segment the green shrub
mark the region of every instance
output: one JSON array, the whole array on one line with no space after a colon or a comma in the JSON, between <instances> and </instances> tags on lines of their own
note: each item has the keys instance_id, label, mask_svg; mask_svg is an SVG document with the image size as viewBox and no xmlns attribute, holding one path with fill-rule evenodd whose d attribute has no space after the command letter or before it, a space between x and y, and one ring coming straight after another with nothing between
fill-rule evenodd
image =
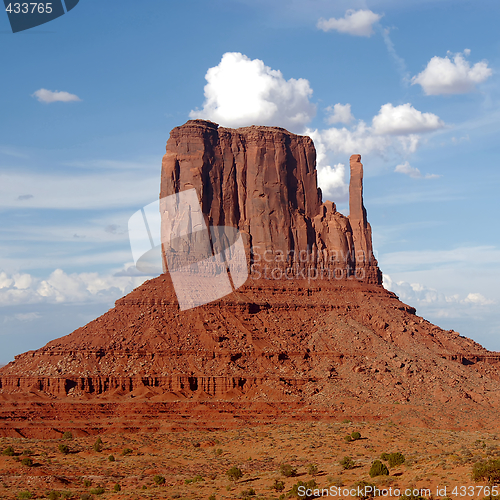
<instances>
[{"instance_id":1,"label":"green shrub","mask_svg":"<svg viewBox=\"0 0 500 500\"><path fill-rule=\"evenodd\" d=\"M62 438L63 439L68 440L72 440L73 438L72 432L68 431L67 431L63 433Z\"/></svg>"},{"instance_id":2,"label":"green shrub","mask_svg":"<svg viewBox=\"0 0 500 500\"><path fill-rule=\"evenodd\" d=\"M121 487L119 483L116 483L114 486L113 490L115 491L113 492L117 492L121 491Z\"/></svg>"},{"instance_id":3,"label":"green shrub","mask_svg":"<svg viewBox=\"0 0 500 500\"><path fill-rule=\"evenodd\" d=\"M297 474L297 470L294 468L289 464L282 464L280 467L280 471L283 476L288 477L295 477Z\"/></svg>"},{"instance_id":4,"label":"green shrub","mask_svg":"<svg viewBox=\"0 0 500 500\"><path fill-rule=\"evenodd\" d=\"M275 491L280 492L284 490L285 486L283 482L278 480L279 479L275 479L274 485L272 487Z\"/></svg>"},{"instance_id":5,"label":"green shrub","mask_svg":"<svg viewBox=\"0 0 500 500\"><path fill-rule=\"evenodd\" d=\"M33 453L31 449L25 449L24 451L23 449L22 455L32 455L32 453Z\"/></svg>"},{"instance_id":6,"label":"green shrub","mask_svg":"<svg viewBox=\"0 0 500 500\"><path fill-rule=\"evenodd\" d=\"M472 479L477 482L478 481L487 481L491 485L496 484L500 482L500 460L496 460L490 459L491 460L477 462L474 464L472 472Z\"/></svg>"},{"instance_id":7,"label":"green shrub","mask_svg":"<svg viewBox=\"0 0 500 500\"><path fill-rule=\"evenodd\" d=\"M382 459L380 460L388 461L390 456L390 454L386 453L382 453L380 457Z\"/></svg>"},{"instance_id":8,"label":"green shrub","mask_svg":"<svg viewBox=\"0 0 500 500\"><path fill-rule=\"evenodd\" d=\"M80 498L80 500L91 500L93 499L92 495L91 495L87 493L83 493Z\"/></svg>"},{"instance_id":9,"label":"green shrub","mask_svg":"<svg viewBox=\"0 0 500 500\"><path fill-rule=\"evenodd\" d=\"M53 490L49 492L48 492L46 496L47 499L52 500L59 500L61 497L61 493L57 491Z\"/></svg>"},{"instance_id":10,"label":"green shrub","mask_svg":"<svg viewBox=\"0 0 500 500\"><path fill-rule=\"evenodd\" d=\"M216 500L216 496L217 495L213 494L209 496L208 499L209 500Z\"/></svg>"},{"instance_id":11,"label":"green shrub","mask_svg":"<svg viewBox=\"0 0 500 500\"><path fill-rule=\"evenodd\" d=\"M222 455L223 451L223 450L219 448L215 450L215 455L218 456Z\"/></svg>"},{"instance_id":12,"label":"green shrub","mask_svg":"<svg viewBox=\"0 0 500 500\"><path fill-rule=\"evenodd\" d=\"M19 500L31 499L33 498L33 494L29 491L20 491L17 496Z\"/></svg>"},{"instance_id":13,"label":"green shrub","mask_svg":"<svg viewBox=\"0 0 500 500\"><path fill-rule=\"evenodd\" d=\"M3 449L2 455L9 456L14 456L15 454L14 450L12 446L8 446L4 451Z\"/></svg>"},{"instance_id":14,"label":"green shrub","mask_svg":"<svg viewBox=\"0 0 500 500\"><path fill-rule=\"evenodd\" d=\"M389 475L389 471L386 465L384 464L379 460L375 460L372 464L370 469L369 472L370 477L374 477L384 475Z\"/></svg>"},{"instance_id":15,"label":"green shrub","mask_svg":"<svg viewBox=\"0 0 500 500\"><path fill-rule=\"evenodd\" d=\"M189 484L195 482L204 481L204 478L200 475L196 475L191 479L187 479L185 480L185 484Z\"/></svg>"},{"instance_id":16,"label":"green shrub","mask_svg":"<svg viewBox=\"0 0 500 500\"><path fill-rule=\"evenodd\" d=\"M59 444L58 448L61 453L64 454L69 454L70 450L68 446L69 445L63 444Z\"/></svg>"},{"instance_id":17,"label":"green shrub","mask_svg":"<svg viewBox=\"0 0 500 500\"><path fill-rule=\"evenodd\" d=\"M352 432L351 437L353 441L358 440L361 438L361 434L357 431L353 431L355 432Z\"/></svg>"},{"instance_id":18,"label":"green shrub","mask_svg":"<svg viewBox=\"0 0 500 500\"><path fill-rule=\"evenodd\" d=\"M345 441L347 442L351 442L353 440L351 436L352 435L346 435L344 438Z\"/></svg>"},{"instance_id":19,"label":"green shrub","mask_svg":"<svg viewBox=\"0 0 500 500\"><path fill-rule=\"evenodd\" d=\"M33 467L33 460L31 458L27 457L24 457L21 462L23 466Z\"/></svg>"},{"instance_id":20,"label":"green shrub","mask_svg":"<svg viewBox=\"0 0 500 500\"><path fill-rule=\"evenodd\" d=\"M308 474L314 476L318 473L318 466L314 464L309 464L308 467Z\"/></svg>"},{"instance_id":21,"label":"green shrub","mask_svg":"<svg viewBox=\"0 0 500 500\"><path fill-rule=\"evenodd\" d=\"M101 438L99 436L98 438L94 444L93 447L94 451L99 452L101 452L103 447L103 443Z\"/></svg>"},{"instance_id":22,"label":"green shrub","mask_svg":"<svg viewBox=\"0 0 500 500\"><path fill-rule=\"evenodd\" d=\"M247 490L243 490L241 493L241 498L245 499L256 495L255 489L251 488Z\"/></svg>"},{"instance_id":23,"label":"green shrub","mask_svg":"<svg viewBox=\"0 0 500 500\"><path fill-rule=\"evenodd\" d=\"M87 479L86 478L83 482L84 486L86 487L90 487L92 484L91 480Z\"/></svg>"},{"instance_id":24,"label":"green shrub","mask_svg":"<svg viewBox=\"0 0 500 500\"><path fill-rule=\"evenodd\" d=\"M115 459L114 455L109 455L108 459L110 462L114 462L115 460Z\"/></svg>"},{"instance_id":25,"label":"green shrub","mask_svg":"<svg viewBox=\"0 0 500 500\"><path fill-rule=\"evenodd\" d=\"M365 481L359 481L355 483L351 487L355 489L358 494L359 491L359 495L357 494L355 496L361 500L367 500L368 498L372 498L372 494L374 486L373 484Z\"/></svg>"},{"instance_id":26,"label":"green shrub","mask_svg":"<svg viewBox=\"0 0 500 500\"><path fill-rule=\"evenodd\" d=\"M345 456L339 463L343 468L345 470L352 469L355 467L355 463L349 456Z\"/></svg>"},{"instance_id":27,"label":"green shrub","mask_svg":"<svg viewBox=\"0 0 500 500\"><path fill-rule=\"evenodd\" d=\"M234 482L241 478L243 475L243 471L242 473L241 469L236 466L232 466L226 473L229 479Z\"/></svg>"},{"instance_id":28,"label":"green shrub","mask_svg":"<svg viewBox=\"0 0 500 500\"><path fill-rule=\"evenodd\" d=\"M157 485L161 485L165 484L165 477L164 477L160 475L155 475L153 479L153 480Z\"/></svg>"},{"instance_id":29,"label":"green shrub","mask_svg":"<svg viewBox=\"0 0 500 500\"><path fill-rule=\"evenodd\" d=\"M134 451L133 450L129 448L125 448L122 452L122 455L125 456L130 454Z\"/></svg>"},{"instance_id":30,"label":"green shrub","mask_svg":"<svg viewBox=\"0 0 500 500\"><path fill-rule=\"evenodd\" d=\"M100 495L105 493L105 489L102 487L97 487L90 490L90 493L96 495Z\"/></svg>"},{"instance_id":31,"label":"green shrub","mask_svg":"<svg viewBox=\"0 0 500 500\"><path fill-rule=\"evenodd\" d=\"M307 492L308 489L313 489L317 487L317 483L314 479L307 482L299 481L294 485L293 485L291 490L290 491L287 496L291 496L294 497L299 498L302 500L309 500L316 497L312 496L314 495L309 496L309 495L300 496L299 493L299 486L303 486Z\"/></svg>"},{"instance_id":32,"label":"green shrub","mask_svg":"<svg viewBox=\"0 0 500 500\"><path fill-rule=\"evenodd\" d=\"M404 463L405 462L405 458L403 454L399 452L395 452L397 453L390 453L388 459L389 467L395 467Z\"/></svg>"}]
</instances>

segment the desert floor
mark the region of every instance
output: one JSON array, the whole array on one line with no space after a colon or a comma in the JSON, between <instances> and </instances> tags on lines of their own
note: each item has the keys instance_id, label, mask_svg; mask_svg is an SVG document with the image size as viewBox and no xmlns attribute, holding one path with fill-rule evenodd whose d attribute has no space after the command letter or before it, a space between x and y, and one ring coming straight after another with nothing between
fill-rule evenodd
<instances>
[{"instance_id":1,"label":"desert floor","mask_svg":"<svg viewBox=\"0 0 500 500\"><path fill-rule=\"evenodd\" d=\"M471 478L473 463L486 458L500 458L500 448L497 436L485 431L449 431L396 425L390 421L374 423L344 421L337 423L296 423L281 425L274 424L225 430L182 431L166 433L135 433L53 439L0 438L0 450L12 446L15 455L0 455L0 499L30 498L191 499L196 500L250 498L269 499L288 498L294 483L314 480L318 488L341 487L340 491L325 498L348 498L345 489L362 480L375 484L381 490L388 489L386 499L396 488L403 494L405 489L429 489L433 498L484 498L483 483L474 483ZM406 463L390 469L390 476L369 477L370 464L382 454L398 451L405 455ZM235 482L229 480L226 473L233 466L239 467L244 475ZM296 469L296 477L285 477L280 470L282 464L288 464ZM345 471L339 462L347 455L356 463L354 468ZM347 443L345 436L355 431L361 432L361 439ZM94 444L99 436L102 441L102 451L94 451ZM276 481L285 483L282 492L273 488ZM69 446L69 453L65 454L58 449L61 444ZM30 457L34 463L30 466L21 463ZM317 472L311 471L310 464L317 465ZM115 493L117 483L121 489Z\"/></svg>"}]
</instances>

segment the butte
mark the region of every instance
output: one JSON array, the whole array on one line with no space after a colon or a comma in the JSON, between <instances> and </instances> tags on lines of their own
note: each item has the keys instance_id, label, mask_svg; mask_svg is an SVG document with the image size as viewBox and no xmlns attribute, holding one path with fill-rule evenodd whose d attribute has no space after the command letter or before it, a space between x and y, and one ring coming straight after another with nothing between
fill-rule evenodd
<instances>
[{"instance_id":1,"label":"butte","mask_svg":"<svg viewBox=\"0 0 500 500\"><path fill-rule=\"evenodd\" d=\"M249 276L245 283L223 298L181 311L168 269L117 301L115 307L97 319L38 350L22 353L0 370L0 436L58 437L67 429L81 435L109 431L214 428L306 420L385 420L452 429L497 426L500 388L499 355L452 331L445 331L416 314L415 310L382 286L381 273L372 251L371 231L363 201L363 168L359 154L350 158L349 217L337 212L334 202L324 201L317 185L316 154L312 139L275 127L223 128L209 121L193 120L172 130L163 160L160 199L195 188L206 225L238 228L244 242Z\"/></svg>"}]
</instances>

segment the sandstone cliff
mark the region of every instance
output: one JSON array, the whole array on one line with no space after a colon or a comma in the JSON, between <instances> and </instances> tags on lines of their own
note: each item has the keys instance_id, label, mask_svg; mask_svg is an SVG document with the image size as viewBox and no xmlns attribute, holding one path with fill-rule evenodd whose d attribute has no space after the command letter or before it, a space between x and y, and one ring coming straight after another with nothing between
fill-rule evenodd
<instances>
[{"instance_id":1,"label":"sandstone cliff","mask_svg":"<svg viewBox=\"0 0 500 500\"><path fill-rule=\"evenodd\" d=\"M276 278L288 269L288 276L303 277L318 273L333 279L356 279L369 283L381 284L381 275L372 251L371 231L367 220L362 198L362 167L359 154L351 159L351 214L348 218L337 211L334 202L321 202L321 190L317 187L316 155L313 143L309 137L292 134L282 128L253 126L236 129L223 128L212 122L201 120L192 120L171 131L162 165L160 198L194 188L198 194L208 226L234 226L244 234L252 271L260 276Z\"/></svg>"}]
</instances>

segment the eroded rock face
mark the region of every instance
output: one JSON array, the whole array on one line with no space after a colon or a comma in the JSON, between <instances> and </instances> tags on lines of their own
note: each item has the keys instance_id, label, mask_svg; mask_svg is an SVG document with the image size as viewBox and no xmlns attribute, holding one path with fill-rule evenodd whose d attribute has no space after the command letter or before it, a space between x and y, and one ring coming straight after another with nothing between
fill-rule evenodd
<instances>
[{"instance_id":1,"label":"eroded rock face","mask_svg":"<svg viewBox=\"0 0 500 500\"><path fill-rule=\"evenodd\" d=\"M381 276L372 252L371 231L366 216L362 200L362 166L354 168L351 194L355 215L348 218L336 211L334 202L321 202L321 190L317 187L316 154L313 142L309 137L295 135L281 128L253 126L236 129L223 128L212 122L201 120L192 120L172 130L162 163L161 198L183 191L194 188L198 194L207 225L237 227L246 237L245 241L248 252L250 270L260 276L270 278L288 270L288 276L304 277L304 269L309 275L318 273L331 279L358 279L365 282L381 284Z\"/></svg>"}]
</instances>

